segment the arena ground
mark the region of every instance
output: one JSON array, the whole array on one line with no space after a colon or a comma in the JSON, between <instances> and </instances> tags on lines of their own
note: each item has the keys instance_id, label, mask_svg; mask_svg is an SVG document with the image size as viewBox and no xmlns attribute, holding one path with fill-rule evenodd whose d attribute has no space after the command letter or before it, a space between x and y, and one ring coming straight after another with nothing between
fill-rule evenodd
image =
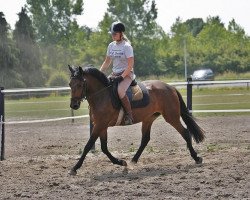
<instances>
[{"instance_id":1,"label":"arena ground","mask_svg":"<svg viewBox=\"0 0 250 200\"><path fill-rule=\"evenodd\" d=\"M189 154L184 141L178 133L161 118L157 119L152 128L151 140L141 157L137 165L131 166L126 174L123 167L113 165L100 150L100 141L96 142L96 152L88 154L83 166L78 171L77 176L68 176L68 171L76 162L89 136L89 129L78 120L73 124L69 122L54 122L38 124L6 125L6 160L0 162L0 199L132 199L250 199L250 118L248 114L244 116L216 117L203 117L198 119L198 123L206 132L206 140L201 144L193 144L204 161L203 165L196 165ZM129 162L139 145L140 141L140 124L131 126L109 128L109 134L108 145L111 152L116 156Z\"/></svg>"}]
</instances>

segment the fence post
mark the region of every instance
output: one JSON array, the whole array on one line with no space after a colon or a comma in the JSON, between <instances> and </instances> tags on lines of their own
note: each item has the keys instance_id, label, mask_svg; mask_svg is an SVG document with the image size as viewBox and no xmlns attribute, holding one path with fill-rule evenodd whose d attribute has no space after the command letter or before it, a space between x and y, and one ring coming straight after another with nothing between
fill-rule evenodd
<instances>
[{"instance_id":1,"label":"fence post","mask_svg":"<svg viewBox=\"0 0 250 200\"><path fill-rule=\"evenodd\" d=\"M192 78L190 77L188 78L187 79L187 107L190 113L191 110L192 112L192 88L193 84L189 82L192 82Z\"/></svg>"},{"instance_id":2,"label":"fence post","mask_svg":"<svg viewBox=\"0 0 250 200\"><path fill-rule=\"evenodd\" d=\"M5 120L4 113L5 113L4 108L4 93L1 91L4 90L4 87L0 87L0 118L1 134L1 145L0 152L1 150L0 155L0 161L3 161L4 160L5 150L5 123L4 125Z\"/></svg>"},{"instance_id":3,"label":"fence post","mask_svg":"<svg viewBox=\"0 0 250 200\"><path fill-rule=\"evenodd\" d=\"M74 111L75 110L71 109L71 117L74 117ZM72 118L71 122L74 123L74 118Z\"/></svg>"}]
</instances>

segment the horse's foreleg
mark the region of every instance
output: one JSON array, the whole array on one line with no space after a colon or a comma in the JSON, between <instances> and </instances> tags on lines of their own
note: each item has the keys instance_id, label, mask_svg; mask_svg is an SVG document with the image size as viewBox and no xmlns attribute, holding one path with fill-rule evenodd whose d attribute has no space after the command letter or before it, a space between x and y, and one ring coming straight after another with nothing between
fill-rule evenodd
<instances>
[{"instance_id":1,"label":"horse's foreleg","mask_svg":"<svg viewBox=\"0 0 250 200\"><path fill-rule=\"evenodd\" d=\"M93 132L90 137L88 141L80 158L76 164L69 172L70 175L76 175L77 173L77 169L79 169L82 165L85 158L88 152L90 151L98 137L98 134L96 134Z\"/></svg>"},{"instance_id":2,"label":"horse's foreleg","mask_svg":"<svg viewBox=\"0 0 250 200\"><path fill-rule=\"evenodd\" d=\"M103 132L100 137L101 144L101 148L104 154L108 155L107 156L113 164L115 164L123 166L127 166L127 165L126 161L119 159L115 158L109 151L107 145L107 130Z\"/></svg>"},{"instance_id":3,"label":"horse's foreleg","mask_svg":"<svg viewBox=\"0 0 250 200\"><path fill-rule=\"evenodd\" d=\"M150 134L151 128L153 121L154 120L149 120L151 121L143 122L142 125L142 135L141 142L140 146L138 150L132 159L133 164L134 163L137 163L143 151L147 145L150 140Z\"/></svg>"}]
</instances>

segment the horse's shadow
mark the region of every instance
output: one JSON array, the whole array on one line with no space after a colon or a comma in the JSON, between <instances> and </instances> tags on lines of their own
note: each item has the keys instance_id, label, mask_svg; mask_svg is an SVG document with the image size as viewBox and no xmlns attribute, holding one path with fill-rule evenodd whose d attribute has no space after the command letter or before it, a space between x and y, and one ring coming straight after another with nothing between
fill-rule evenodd
<instances>
[{"instance_id":1,"label":"horse's shadow","mask_svg":"<svg viewBox=\"0 0 250 200\"><path fill-rule=\"evenodd\" d=\"M123 171L117 172L109 171L109 172L94 176L93 179L96 181L104 182L111 181L122 181L120 180L126 181L137 180L141 180L148 177L161 177L168 176L173 174L188 173L189 171L190 170L202 167L205 164L191 164L189 165L180 165L169 167L146 167L140 168L142 167L137 167L137 169L126 169L126 167Z\"/></svg>"}]
</instances>

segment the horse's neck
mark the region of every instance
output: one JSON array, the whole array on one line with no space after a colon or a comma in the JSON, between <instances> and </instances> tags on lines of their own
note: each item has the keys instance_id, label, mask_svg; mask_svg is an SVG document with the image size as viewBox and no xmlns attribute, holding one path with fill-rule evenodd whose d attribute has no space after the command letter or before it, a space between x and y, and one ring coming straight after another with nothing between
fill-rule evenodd
<instances>
[{"instance_id":1,"label":"horse's neck","mask_svg":"<svg viewBox=\"0 0 250 200\"><path fill-rule=\"evenodd\" d=\"M96 100L100 100L103 97L108 94L108 90L106 86L98 80L95 78L91 76L90 75L87 79L88 95L90 100L92 101Z\"/></svg>"}]
</instances>

